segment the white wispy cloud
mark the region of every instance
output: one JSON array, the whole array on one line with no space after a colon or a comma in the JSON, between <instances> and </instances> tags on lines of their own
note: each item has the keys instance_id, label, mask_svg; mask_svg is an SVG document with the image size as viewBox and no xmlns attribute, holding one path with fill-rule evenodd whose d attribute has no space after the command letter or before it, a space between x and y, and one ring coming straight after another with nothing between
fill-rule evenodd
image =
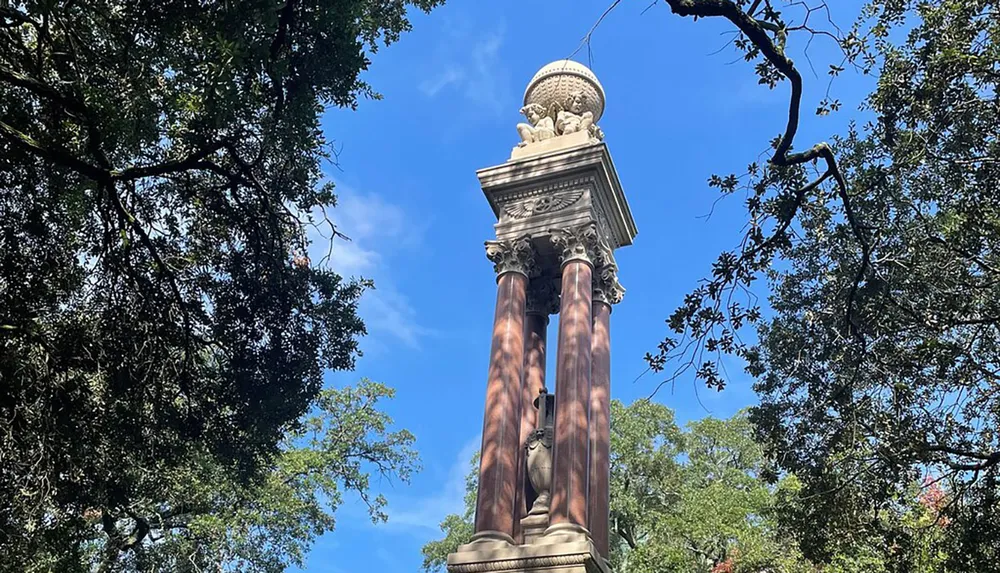
<instances>
[{"instance_id":1,"label":"white wispy cloud","mask_svg":"<svg viewBox=\"0 0 1000 573\"><path fill-rule=\"evenodd\" d=\"M338 205L327 213L337 231L348 238L333 237L331 231L323 225L310 231L311 244L308 255L312 261L328 265L333 270L346 277L362 277L375 280L376 288L365 293L359 306L359 312L373 338L362 343L369 349L385 346L385 342L378 339L385 334L412 348L419 348L423 338L434 334L433 330L420 324L418 314L407 295L399 290L392 280L391 259L420 246L426 226L417 222L400 206L387 201L378 194L361 192L342 184L337 184Z\"/></svg>"},{"instance_id":2,"label":"white wispy cloud","mask_svg":"<svg viewBox=\"0 0 1000 573\"><path fill-rule=\"evenodd\" d=\"M461 81L464 77L464 71L455 65L453 65L440 72L437 76L427 79L420 83L418 87L423 94L428 97L434 97L443 89L451 85Z\"/></svg>"},{"instance_id":3,"label":"white wispy cloud","mask_svg":"<svg viewBox=\"0 0 1000 573\"><path fill-rule=\"evenodd\" d=\"M469 471L471 458L481 445L481 436L475 436L464 444L454 459L439 490L432 495L414 499L394 496L389 511L388 526L405 528L422 537L427 536L429 532L439 533L439 524L448 514L462 514L464 510L465 478Z\"/></svg>"},{"instance_id":4,"label":"white wispy cloud","mask_svg":"<svg viewBox=\"0 0 1000 573\"><path fill-rule=\"evenodd\" d=\"M504 44L505 26L501 23L491 30L483 32L483 27L459 25L449 27L449 33L442 36L439 56L433 59L433 69L428 71L429 77L417 86L426 97L435 97L445 94L459 95L480 112L486 111L495 114L504 112L506 103L510 102L509 74L500 53Z\"/></svg>"},{"instance_id":5,"label":"white wispy cloud","mask_svg":"<svg viewBox=\"0 0 1000 573\"><path fill-rule=\"evenodd\" d=\"M383 287L377 281L375 290L367 292L361 303L361 311L367 326L373 332L385 332L389 333L411 348L420 348L422 340L428 336L436 336L436 331L419 324L417 313L410 303L408 298L391 286Z\"/></svg>"}]
</instances>

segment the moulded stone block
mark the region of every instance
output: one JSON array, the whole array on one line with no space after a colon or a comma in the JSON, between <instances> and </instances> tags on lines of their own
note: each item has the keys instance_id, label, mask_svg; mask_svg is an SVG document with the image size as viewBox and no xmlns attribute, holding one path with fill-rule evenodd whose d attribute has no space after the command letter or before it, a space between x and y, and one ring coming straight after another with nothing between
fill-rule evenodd
<instances>
[{"instance_id":1,"label":"moulded stone block","mask_svg":"<svg viewBox=\"0 0 1000 573\"><path fill-rule=\"evenodd\" d=\"M550 230L577 227L592 222L596 223L602 239L613 249L632 244L637 229L606 144L599 142L561 149L506 162L477 172L483 190L498 221L495 226L497 238L504 241L530 234L539 253L541 268L552 268L554 254L548 240Z\"/></svg>"},{"instance_id":2,"label":"moulded stone block","mask_svg":"<svg viewBox=\"0 0 1000 573\"><path fill-rule=\"evenodd\" d=\"M538 543L527 545L485 545L479 548L468 545L447 557L447 569L449 573L529 573L533 572L556 573L610 573L607 563L599 555L593 543L585 538L574 541L564 541L552 543Z\"/></svg>"}]
</instances>

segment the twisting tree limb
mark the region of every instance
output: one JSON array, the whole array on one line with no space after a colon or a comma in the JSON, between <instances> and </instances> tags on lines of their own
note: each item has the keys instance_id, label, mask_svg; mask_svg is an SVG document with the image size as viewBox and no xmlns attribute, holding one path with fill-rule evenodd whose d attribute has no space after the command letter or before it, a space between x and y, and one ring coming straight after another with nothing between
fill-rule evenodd
<instances>
[{"instance_id":1,"label":"twisting tree limb","mask_svg":"<svg viewBox=\"0 0 1000 573\"><path fill-rule=\"evenodd\" d=\"M791 88L787 120L785 129L770 159L771 164L784 167L804 164L821 159L826 163L826 169L820 177L796 192L797 200L784 221L779 221L778 233L784 233L805 198L805 190L814 188L827 178L832 176L836 184L837 194L844 207L845 216L852 231L862 250L861 263L849 293L844 322L849 333L860 338L861 334L853 317L854 298L870 265L871 250L864 228L854 213L847 186L832 149L827 143L821 142L802 152L791 152L792 146L799 127L803 86L802 78L793 61L785 55L783 46L777 44L768 34L769 30L780 38L785 26L753 18L753 14L761 2L755 1L746 13L733 0L666 0L673 13L681 16L704 17L722 17L733 23L760 52L769 63L790 82ZM766 242L773 242L776 234Z\"/></svg>"},{"instance_id":2,"label":"twisting tree limb","mask_svg":"<svg viewBox=\"0 0 1000 573\"><path fill-rule=\"evenodd\" d=\"M77 158L71 153L64 149L47 147L30 136L0 120L0 136L9 141L13 145L38 157L69 168L91 179L98 180L106 173L99 167L92 165Z\"/></svg>"}]
</instances>

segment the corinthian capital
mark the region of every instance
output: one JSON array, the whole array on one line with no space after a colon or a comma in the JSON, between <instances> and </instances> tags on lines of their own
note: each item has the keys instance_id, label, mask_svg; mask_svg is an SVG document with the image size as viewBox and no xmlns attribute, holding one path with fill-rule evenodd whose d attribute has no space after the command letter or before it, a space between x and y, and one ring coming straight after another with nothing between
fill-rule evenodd
<instances>
[{"instance_id":1,"label":"corinthian capital","mask_svg":"<svg viewBox=\"0 0 1000 573\"><path fill-rule=\"evenodd\" d=\"M598 247L593 278L593 300L611 305L619 303L623 298L625 290L618 281L618 269L613 250L606 242L601 241Z\"/></svg>"},{"instance_id":2,"label":"corinthian capital","mask_svg":"<svg viewBox=\"0 0 1000 573\"><path fill-rule=\"evenodd\" d=\"M559 288L555 281L550 277L537 277L532 279L528 286L526 302L526 313L547 316L558 313L560 304L559 293Z\"/></svg>"},{"instance_id":3,"label":"corinthian capital","mask_svg":"<svg viewBox=\"0 0 1000 573\"><path fill-rule=\"evenodd\" d=\"M591 222L577 227L563 228L550 230L550 238L562 265L574 260L582 260L594 267L598 257L598 250L600 243L600 236L596 223Z\"/></svg>"},{"instance_id":4,"label":"corinthian capital","mask_svg":"<svg viewBox=\"0 0 1000 573\"><path fill-rule=\"evenodd\" d=\"M618 281L616 267L606 267L604 271L595 274L593 280L593 301L613 305L621 302L626 291Z\"/></svg>"},{"instance_id":5,"label":"corinthian capital","mask_svg":"<svg viewBox=\"0 0 1000 573\"><path fill-rule=\"evenodd\" d=\"M517 272L529 278L535 269L536 252L529 235L525 235L521 238L505 241L486 241L486 254L488 259L494 263L494 267L497 277L508 272Z\"/></svg>"}]
</instances>

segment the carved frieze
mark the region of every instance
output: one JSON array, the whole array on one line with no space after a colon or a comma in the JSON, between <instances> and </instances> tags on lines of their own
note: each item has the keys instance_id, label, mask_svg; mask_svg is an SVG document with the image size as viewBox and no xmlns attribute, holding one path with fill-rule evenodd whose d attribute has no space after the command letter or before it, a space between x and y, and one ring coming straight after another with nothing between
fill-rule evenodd
<instances>
[{"instance_id":1,"label":"carved frieze","mask_svg":"<svg viewBox=\"0 0 1000 573\"><path fill-rule=\"evenodd\" d=\"M593 177L583 177L558 181L505 193L496 196L495 200L507 217L517 220L525 219L534 215L551 214L568 208L578 203L588 189L593 188L595 184Z\"/></svg>"},{"instance_id":2,"label":"carved frieze","mask_svg":"<svg viewBox=\"0 0 1000 573\"><path fill-rule=\"evenodd\" d=\"M486 241L486 254L488 259L494 263L494 268L498 277L506 272L516 272L528 277L535 273L536 265L536 251L529 235L517 239L504 241Z\"/></svg>"},{"instance_id":3,"label":"carved frieze","mask_svg":"<svg viewBox=\"0 0 1000 573\"><path fill-rule=\"evenodd\" d=\"M555 192L550 194L537 196L505 204L503 208L507 215L514 219L523 219L538 214L545 214L562 210L576 203L584 194L584 188L576 188L571 190Z\"/></svg>"}]
</instances>

